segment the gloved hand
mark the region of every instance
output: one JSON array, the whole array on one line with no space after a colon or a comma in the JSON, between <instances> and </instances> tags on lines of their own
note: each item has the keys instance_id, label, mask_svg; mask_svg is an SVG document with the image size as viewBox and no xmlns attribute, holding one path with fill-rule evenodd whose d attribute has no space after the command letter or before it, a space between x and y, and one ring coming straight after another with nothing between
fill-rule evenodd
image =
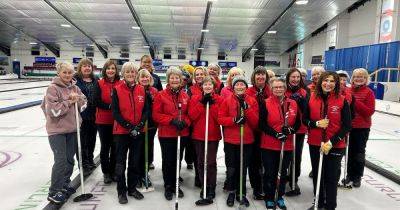
<instances>
[{"instance_id":1,"label":"gloved hand","mask_svg":"<svg viewBox=\"0 0 400 210\"><path fill-rule=\"evenodd\" d=\"M322 119L316 122L316 126L320 128L325 129L328 127L329 123L329 119Z\"/></svg>"},{"instance_id":2,"label":"gloved hand","mask_svg":"<svg viewBox=\"0 0 400 210\"><path fill-rule=\"evenodd\" d=\"M234 122L237 124L241 125L245 124L245 120L246 121L244 116L238 116L234 118Z\"/></svg>"},{"instance_id":3,"label":"gloved hand","mask_svg":"<svg viewBox=\"0 0 400 210\"><path fill-rule=\"evenodd\" d=\"M295 131L292 127L284 126L282 128L282 133L286 135L294 134L295 132Z\"/></svg>"},{"instance_id":4,"label":"gloved hand","mask_svg":"<svg viewBox=\"0 0 400 210\"><path fill-rule=\"evenodd\" d=\"M171 119L170 124L176 127L177 129L180 125L180 121L176 118L172 120Z\"/></svg>"},{"instance_id":5,"label":"gloved hand","mask_svg":"<svg viewBox=\"0 0 400 210\"><path fill-rule=\"evenodd\" d=\"M213 101L211 94L207 94L203 95L203 96L200 102L205 105L206 105L208 102L210 106L212 104L214 103L214 99Z\"/></svg>"},{"instance_id":6,"label":"gloved hand","mask_svg":"<svg viewBox=\"0 0 400 210\"><path fill-rule=\"evenodd\" d=\"M275 136L279 141L284 142L286 141L287 137L288 136L282 133L277 133Z\"/></svg>"},{"instance_id":7,"label":"gloved hand","mask_svg":"<svg viewBox=\"0 0 400 210\"><path fill-rule=\"evenodd\" d=\"M244 99L239 99L240 108L242 108L244 110L248 109L248 105Z\"/></svg>"},{"instance_id":8,"label":"gloved hand","mask_svg":"<svg viewBox=\"0 0 400 210\"><path fill-rule=\"evenodd\" d=\"M134 128L129 131L129 135L134 138L137 138L140 133L140 128L137 126L134 127Z\"/></svg>"},{"instance_id":9,"label":"gloved hand","mask_svg":"<svg viewBox=\"0 0 400 210\"><path fill-rule=\"evenodd\" d=\"M187 123L186 125L185 121L179 121L179 126L176 128L180 131L183 130L186 126L187 128Z\"/></svg>"},{"instance_id":10,"label":"gloved hand","mask_svg":"<svg viewBox=\"0 0 400 210\"><path fill-rule=\"evenodd\" d=\"M331 141L327 141L329 142L322 143L321 146L321 152L322 152L326 155L328 155L329 151L332 149L332 145Z\"/></svg>"}]
</instances>

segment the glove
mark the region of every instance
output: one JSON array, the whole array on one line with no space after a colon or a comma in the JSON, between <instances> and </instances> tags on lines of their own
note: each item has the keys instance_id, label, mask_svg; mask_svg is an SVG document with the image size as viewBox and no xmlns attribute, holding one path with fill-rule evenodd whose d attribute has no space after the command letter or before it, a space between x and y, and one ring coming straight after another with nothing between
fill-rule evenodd
<instances>
[{"instance_id":1,"label":"glove","mask_svg":"<svg viewBox=\"0 0 400 210\"><path fill-rule=\"evenodd\" d=\"M211 94L207 94L203 95L203 97L200 102L205 105L208 103L210 104L210 105L214 103L214 99L213 101Z\"/></svg>"},{"instance_id":2,"label":"glove","mask_svg":"<svg viewBox=\"0 0 400 210\"><path fill-rule=\"evenodd\" d=\"M176 127L177 129L180 125L180 121L179 120L175 118L176 119L171 120L170 123L172 125Z\"/></svg>"},{"instance_id":3,"label":"glove","mask_svg":"<svg viewBox=\"0 0 400 210\"><path fill-rule=\"evenodd\" d=\"M325 129L328 127L329 123L329 119L324 119L317 121L316 124L317 127Z\"/></svg>"},{"instance_id":4,"label":"glove","mask_svg":"<svg viewBox=\"0 0 400 210\"><path fill-rule=\"evenodd\" d=\"M326 155L328 155L329 151L332 149L332 145L331 141L326 142L321 144L321 150L320 148L321 152L322 152Z\"/></svg>"},{"instance_id":5,"label":"glove","mask_svg":"<svg viewBox=\"0 0 400 210\"><path fill-rule=\"evenodd\" d=\"M282 132L284 135L288 135L296 133L295 132L295 131L292 127L284 126L282 128Z\"/></svg>"},{"instance_id":6,"label":"glove","mask_svg":"<svg viewBox=\"0 0 400 210\"><path fill-rule=\"evenodd\" d=\"M140 133L140 128L137 126L134 127L134 128L129 131L129 135L134 138L138 138L137 137Z\"/></svg>"},{"instance_id":7,"label":"glove","mask_svg":"<svg viewBox=\"0 0 400 210\"><path fill-rule=\"evenodd\" d=\"M235 123L241 125L245 124L245 120L246 121L244 116L238 116L240 117L235 117L234 120Z\"/></svg>"},{"instance_id":8,"label":"glove","mask_svg":"<svg viewBox=\"0 0 400 210\"><path fill-rule=\"evenodd\" d=\"M279 141L284 142L286 141L287 137L288 136L282 133L277 133L275 136Z\"/></svg>"},{"instance_id":9,"label":"glove","mask_svg":"<svg viewBox=\"0 0 400 210\"><path fill-rule=\"evenodd\" d=\"M239 101L240 107L244 110L248 109L248 105L245 101L244 99L240 99Z\"/></svg>"},{"instance_id":10,"label":"glove","mask_svg":"<svg viewBox=\"0 0 400 210\"><path fill-rule=\"evenodd\" d=\"M187 128L187 123L186 125L185 121L179 121L179 126L176 128L180 131L183 130L186 126Z\"/></svg>"}]
</instances>

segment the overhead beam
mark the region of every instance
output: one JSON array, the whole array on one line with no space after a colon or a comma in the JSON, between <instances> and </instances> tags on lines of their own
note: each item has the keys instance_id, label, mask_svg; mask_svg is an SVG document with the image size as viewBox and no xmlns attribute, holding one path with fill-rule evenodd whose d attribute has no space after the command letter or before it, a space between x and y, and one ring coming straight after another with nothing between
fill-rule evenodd
<instances>
[{"instance_id":1,"label":"overhead beam","mask_svg":"<svg viewBox=\"0 0 400 210\"><path fill-rule=\"evenodd\" d=\"M42 44L53 53L56 57L60 57L60 51L59 47L53 44L52 44L45 42L44 42L38 38L26 32L21 29L16 27L1 19L0 18L0 22L1 22L5 24L11 28L12 28L20 32L26 36L31 38L37 41Z\"/></svg>"},{"instance_id":2,"label":"overhead beam","mask_svg":"<svg viewBox=\"0 0 400 210\"><path fill-rule=\"evenodd\" d=\"M207 29L208 21L209 19L212 6L212 1L208 1L207 4L207 6L205 16L204 18L202 30L206 30ZM202 32L201 35L200 42L198 48L204 48L204 44L205 34L207 32ZM197 49L197 60L201 60L202 49Z\"/></svg>"},{"instance_id":3,"label":"overhead beam","mask_svg":"<svg viewBox=\"0 0 400 210\"><path fill-rule=\"evenodd\" d=\"M98 43L97 43L93 37L88 34L77 25L70 19L61 11L56 7L48 0L45 0L43 1L60 15L67 21L72 25L84 35L94 43L99 50L105 59L106 57L107 59L108 55L107 50Z\"/></svg>"},{"instance_id":4,"label":"overhead beam","mask_svg":"<svg viewBox=\"0 0 400 210\"><path fill-rule=\"evenodd\" d=\"M9 46L4 45L0 44L0 51L2 51L5 55L10 56L11 56L11 51Z\"/></svg>"},{"instance_id":5,"label":"overhead beam","mask_svg":"<svg viewBox=\"0 0 400 210\"><path fill-rule=\"evenodd\" d=\"M126 3L130 11L132 16L136 23L139 28L140 26L140 30L144 39L146 43L149 47L149 52L152 58L154 59L155 55L155 51L154 47L150 42L148 37L144 29L139 17L136 12L131 1L132 0L125 0Z\"/></svg>"},{"instance_id":6,"label":"overhead beam","mask_svg":"<svg viewBox=\"0 0 400 210\"><path fill-rule=\"evenodd\" d=\"M251 50L263 37L281 18L293 5L296 1L297 0L292 0L290 4L277 16L274 20L264 31L248 49L243 53L242 54L242 60L245 61L246 61L249 54Z\"/></svg>"}]
</instances>

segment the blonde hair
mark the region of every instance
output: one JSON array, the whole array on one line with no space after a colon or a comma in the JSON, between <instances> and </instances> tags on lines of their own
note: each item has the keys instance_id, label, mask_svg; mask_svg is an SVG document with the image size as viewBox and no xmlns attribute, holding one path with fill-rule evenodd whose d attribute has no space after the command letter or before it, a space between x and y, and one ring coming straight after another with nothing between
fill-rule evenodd
<instances>
[{"instance_id":1,"label":"blonde hair","mask_svg":"<svg viewBox=\"0 0 400 210\"><path fill-rule=\"evenodd\" d=\"M169 82L170 76L174 74L174 75L178 75L180 78L181 84L183 80L182 76L183 77L182 71L177 67L173 66L172 66L170 67L169 67L166 73L166 83L169 84Z\"/></svg>"},{"instance_id":2,"label":"blonde hair","mask_svg":"<svg viewBox=\"0 0 400 210\"><path fill-rule=\"evenodd\" d=\"M316 66L312 68L311 73L312 75L315 71L319 71L320 73L325 72L325 71L324 67L320 66Z\"/></svg>"},{"instance_id":3,"label":"blonde hair","mask_svg":"<svg viewBox=\"0 0 400 210\"><path fill-rule=\"evenodd\" d=\"M244 76L244 72L241 68L235 67L234 67L230 69L227 76L227 84L230 88L232 86L232 82L233 78L232 75L236 73L240 73L238 74Z\"/></svg>"},{"instance_id":4,"label":"blonde hair","mask_svg":"<svg viewBox=\"0 0 400 210\"><path fill-rule=\"evenodd\" d=\"M364 85L369 85L370 81L370 77L368 71L366 69L362 68L357 68L355 69L354 69L352 74L351 81L352 85L354 80L354 75L357 74L362 74L362 76L364 76L366 80L366 84Z\"/></svg>"},{"instance_id":5,"label":"blonde hair","mask_svg":"<svg viewBox=\"0 0 400 210\"><path fill-rule=\"evenodd\" d=\"M193 81L193 83L196 83L195 78L196 72L198 69L202 70L202 71L204 75L204 76L208 76L209 75L206 68L202 66L199 66L195 68L192 75Z\"/></svg>"},{"instance_id":6,"label":"blonde hair","mask_svg":"<svg viewBox=\"0 0 400 210\"><path fill-rule=\"evenodd\" d=\"M136 64L132 62L125 62L122 67L121 70L121 75L124 79L125 72L128 70L132 70L136 71L137 74L139 68L140 67Z\"/></svg>"},{"instance_id":7,"label":"blonde hair","mask_svg":"<svg viewBox=\"0 0 400 210\"><path fill-rule=\"evenodd\" d=\"M149 86L153 86L154 84L154 80L152 76L148 70L146 69L141 69L138 73L136 79L136 83L139 84L140 84L139 81L140 78L147 76L150 78Z\"/></svg>"},{"instance_id":8,"label":"blonde hair","mask_svg":"<svg viewBox=\"0 0 400 210\"><path fill-rule=\"evenodd\" d=\"M273 71L274 70L268 69L266 70L269 77L269 79L275 78L275 72Z\"/></svg>"},{"instance_id":9,"label":"blonde hair","mask_svg":"<svg viewBox=\"0 0 400 210\"><path fill-rule=\"evenodd\" d=\"M73 71L74 73L74 67L71 63L67 62L60 62L59 64L58 62L56 66L57 74L61 72L61 71L65 69L69 69Z\"/></svg>"}]
</instances>

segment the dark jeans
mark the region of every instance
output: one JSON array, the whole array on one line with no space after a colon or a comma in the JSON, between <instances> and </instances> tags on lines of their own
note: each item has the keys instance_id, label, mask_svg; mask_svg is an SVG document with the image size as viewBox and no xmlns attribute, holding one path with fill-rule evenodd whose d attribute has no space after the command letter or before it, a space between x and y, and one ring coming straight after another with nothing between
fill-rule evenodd
<instances>
[{"instance_id":1,"label":"dark jeans","mask_svg":"<svg viewBox=\"0 0 400 210\"><path fill-rule=\"evenodd\" d=\"M265 198L270 201L274 200L276 188L278 171L279 167L280 155L280 151L276 150L262 149L262 157L264 168L266 169L264 175L264 186ZM284 156L283 156L281 172L279 188L278 193L279 198L283 196L285 192L285 187L287 180L287 172L292 155L292 151L284 151Z\"/></svg>"},{"instance_id":2,"label":"dark jeans","mask_svg":"<svg viewBox=\"0 0 400 210\"><path fill-rule=\"evenodd\" d=\"M365 157L366 147L369 136L370 129L366 128L364 129L352 129L350 133L349 141L348 168L348 175L347 175L350 179L352 181L360 181L361 177L363 176L365 163Z\"/></svg>"},{"instance_id":3,"label":"dark jeans","mask_svg":"<svg viewBox=\"0 0 400 210\"><path fill-rule=\"evenodd\" d=\"M238 196L240 192L240 145L236 145L224 142L225 159L227 170L227 181L226 179L227 186L226 186L228 191L235 192ZM246 180L247 170L250 160L252 154L252 150L253 144L243 145L243 170L242 185L243 193L244 197L246 194Z\"/></svg>"},{"instance_id":4,"label":"dark jeans","mask_svg":"<svg viewBox=\"0 0 400 210\"><path fill-rule=\"evenodd\" d=\"M114 175L116 162L115 144L113 138L113 125L98 124L97 127L99 134L101 145L100 153L100 157L101 167L103 174Z\"/></svg>"},{"instance_id":5,"label":"dark jeans","mask_svg":"<svg viewBox=\"0 0 400 210\"><path fill-rule=\"evenodd\" d=\"M75 131L74 133L59 134L53 135L48 137L51 149L52 149L54 157L54 163L52 168L51 179L51 184L49 190L49 194L54 194L61 191L64 187L68 186L71 181L70 178L73 172L74 162L75 149L77 144L77 135Z\"/></svg>"},{"instance_id":6,"label":"dark jeans","mask_svg":"<svg viewBox=\"0 0 400 210\"><path fill-rule=\"evenodd\" d=\"M219 141L210 141L208 142L207 161L207 186L213 187L217 187L216 186L217 164L216 157L218 149ZM193 144L196 151L197 156L198 168L198 175L203 188L204 185L204 161L205 149L204 151L205 141L193 140Z\"/></svg>"},{"instance_id":7,"label":"dark jeans","mask_svg":"<svg viewBox=\"0 0 400 210\"><path fill-rule=\"evenodd\" d=\"M134 189L136 187L140 174L140 167L139 163L142 150L141 150L144 139L144 135L140 134L137 138L134 139L128 135L114 135L114 137L116 148L116 164L115 173L117 177L117 189L118 195L123 194ZM127 186L126 183L125 173L126 165L126 161L128 157L127 180ZM127 154L129 150L129 155Z\"/></svg>"},{"instance_id":8,"label":"dark jeans","mask_svg":"<svg viewBox=\"0 0 400 210\"><path fill-rule=\"evenodd\" d=\"M261 155L260 140L261 136L259 132L255 132L255 141L252 145L252 154L250 158L249 168L248 170L249 174L249 178L251 186L255 191L262 192L263 188L262 182L263 172L263 168Z\"/></svg>"},{"instance_id":9,"label":"dark jeans","mask_svg":"<svg viewBox=\"0 0 400 210\"><path fill-rule=\"evenodd\" d=\"M304 142L305 134L296 134L296 139L295 158L295 183L299 182L298 181L298 179L301 173L301 168L302 154ZM292 170L293 165L292 167L293 155L291 161L290 159L289 173L288 180L290 184L290 188L292 185L292 175L293 177Z\"/></svg>"},{"instance_id":10,"label":"dark jeans","mask_svg":"<svg viewBox=\"0 0 400 210\"><path fill-rule=\"evenodd\" d=\"M81 146L82 152L82 162L83 168L86 168L92 165L94 165L94 152L96 141L97 128L94 120L83 120L80 129ZM78 152L77 154L77 160L78 158Z\"/></svg>"},{"instance_id":11,"label":"dark jeans","mask_svg":"<svg viewBox=\"0 0 400 210\"><path fill-rule=\"evenodd\" d=\"M175 187L176 183L176 178L177 156L177 139L176 137L170 138L159 137L162 155L162 171L163 175L164 185L165 188L170 187ZM187 137L181 137L180 146L180 163L182 160L183 156L183 149L185 145L187 142Z\"/></svg>"},{"instance_id":12,"label":"dark jeans","mask_svg":"<svg viewBox=\"0 0 400 210\"><path fill-rule=\"evenodd\" d=\"M323 159L321 177L319 197L319 205L326 204L326 209L335 209L337 205L337 186L340 176L339 170L341 166L341 160L343 156L345 149L340 149L332 148L328 155L323 155ZM314 146L310 145L309 147L311 160L313 177L314 195L316 191L317 178L318 174L318 167L320 152L320 146Z\"/></svg>"}]
</instances>

